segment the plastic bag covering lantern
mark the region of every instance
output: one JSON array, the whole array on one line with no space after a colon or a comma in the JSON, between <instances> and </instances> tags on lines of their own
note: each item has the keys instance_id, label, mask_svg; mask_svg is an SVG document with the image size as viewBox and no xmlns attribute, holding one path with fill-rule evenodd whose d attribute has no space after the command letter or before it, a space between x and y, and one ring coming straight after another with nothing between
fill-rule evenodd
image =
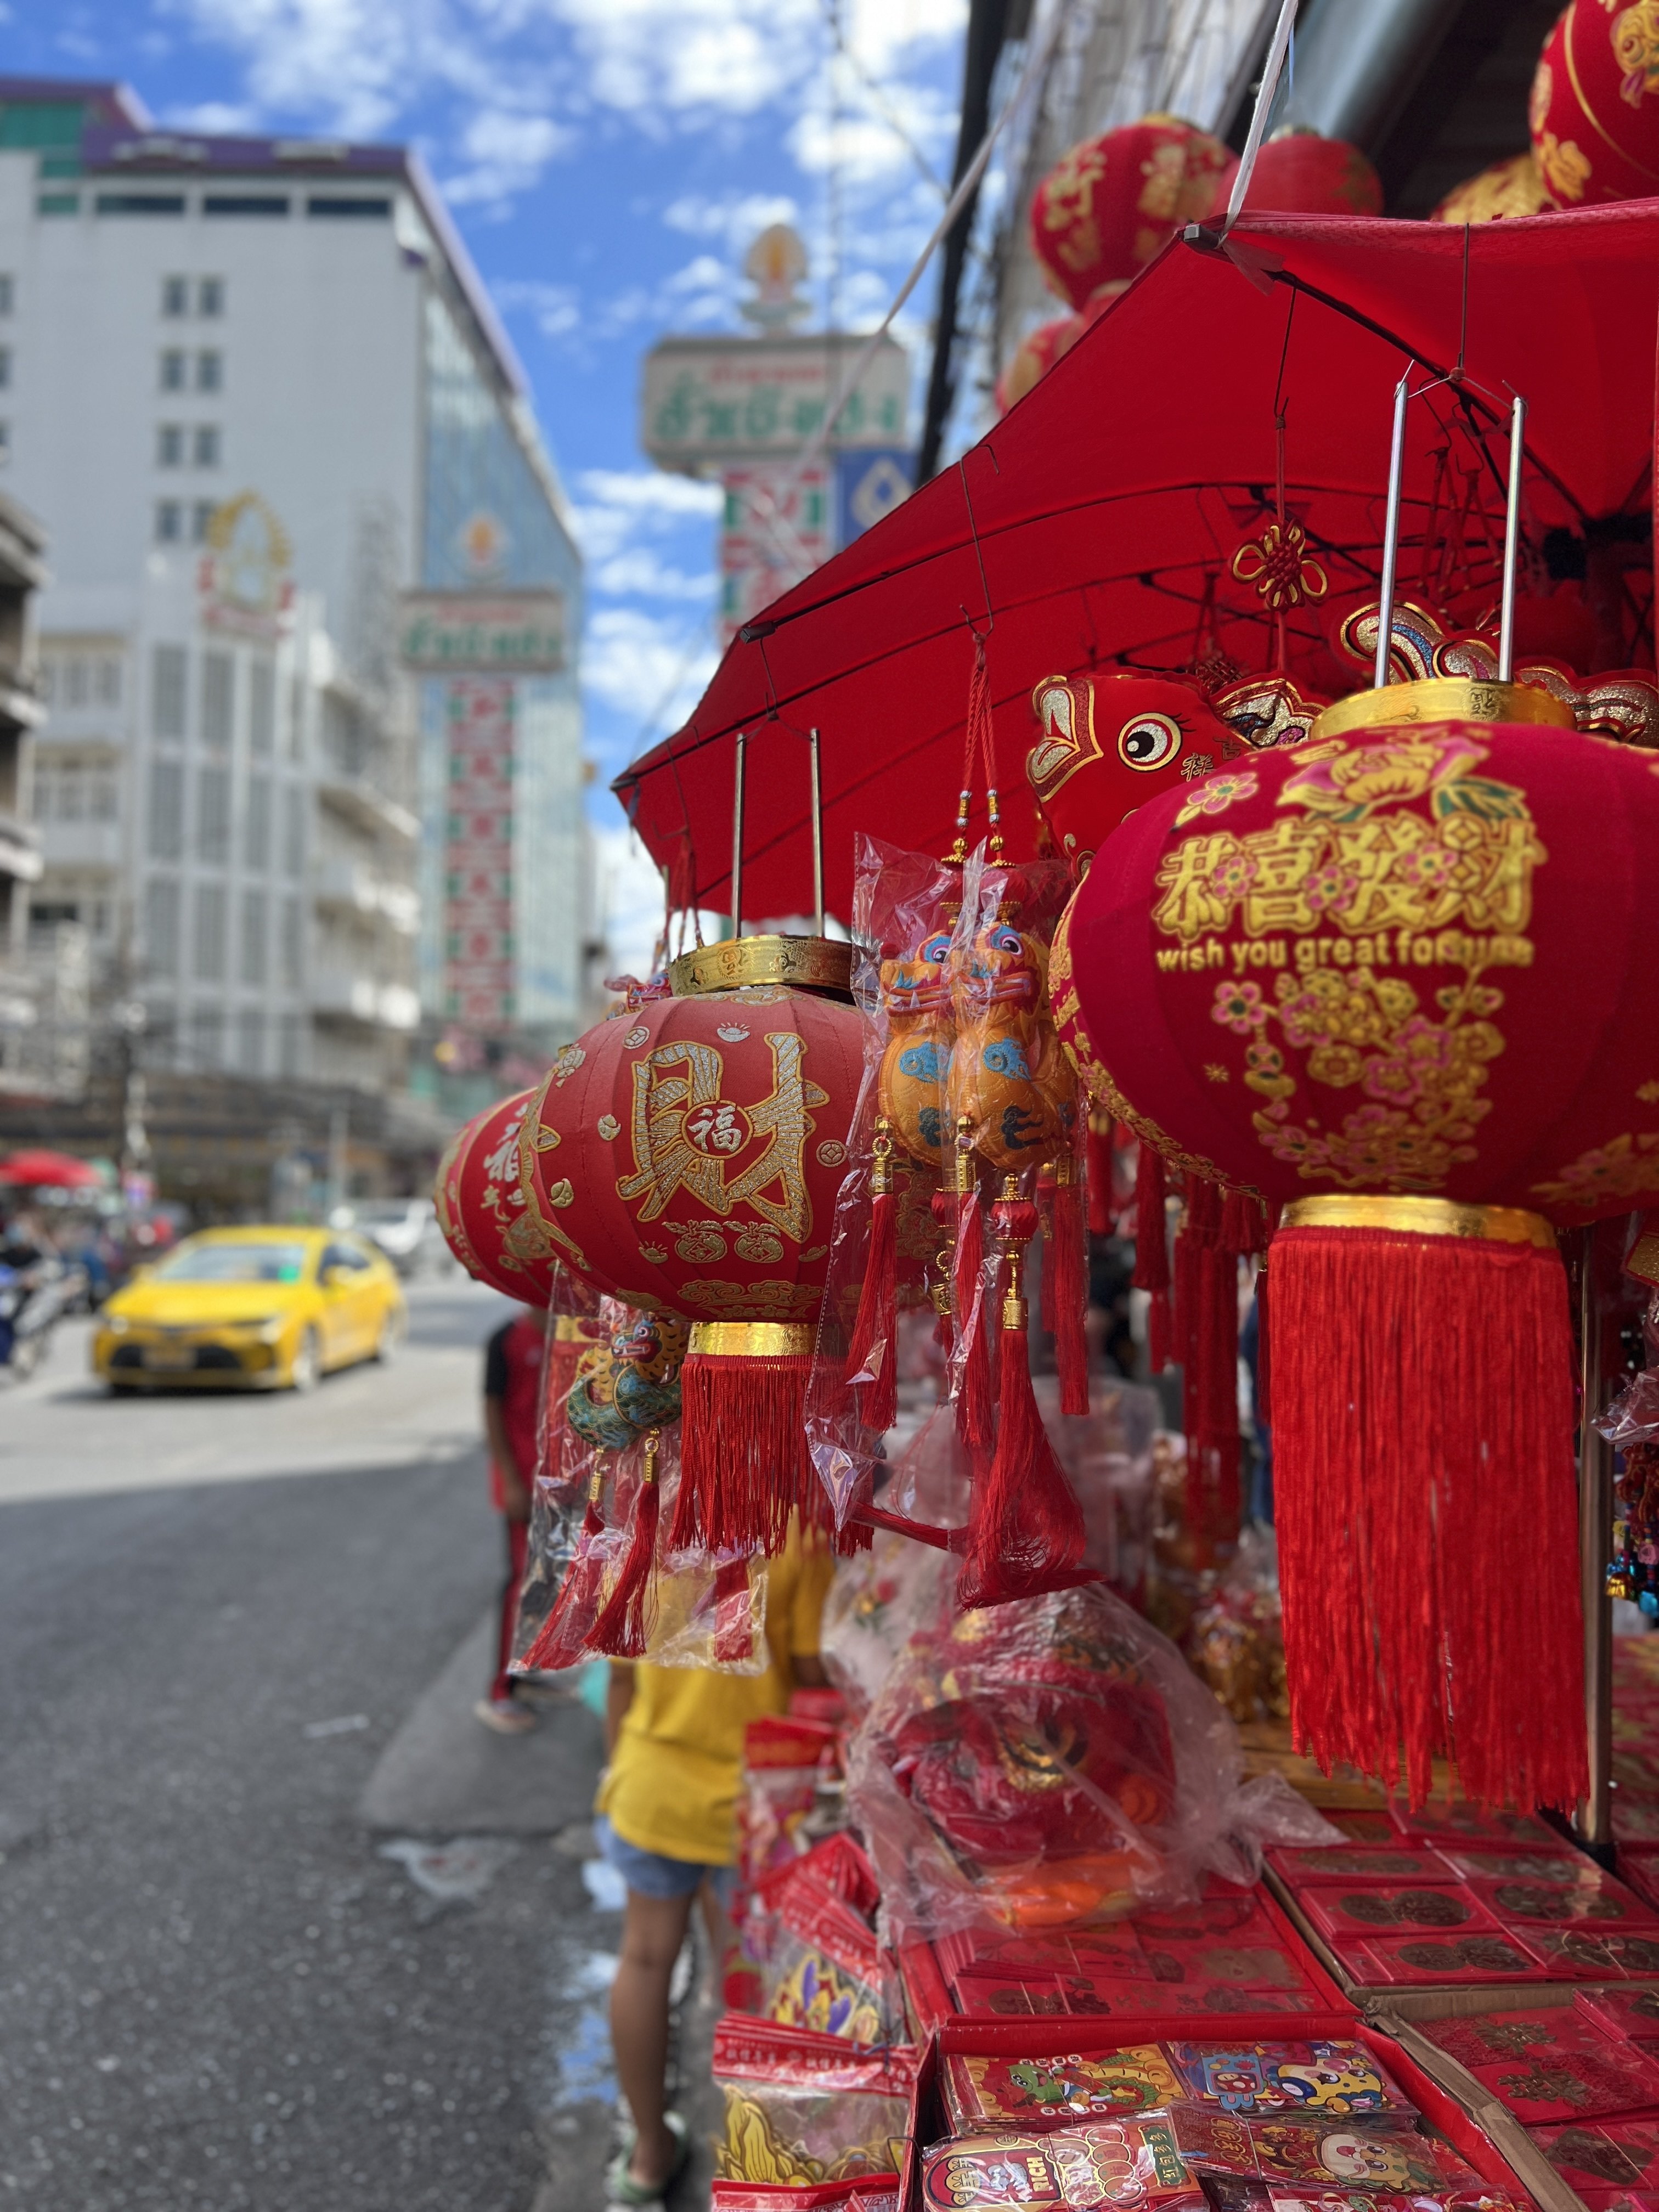
<instances>
[{"instance_id":1,"label":"plastic bag covering lantern","mask_svg":"<svg viewBox=\"0 0 1659 2212\"><path fill-rule=\"evenodd\" d=\"M1293 127L1279 133L1261 146L1243 202L1243 212L1380 217L1383 210L1383 191L1378 174L1361 150L1345 141L1325 137L1310 130ZM1231 178L1210 212L1225 215Z\"/></svg>"},{"instance_id":2,"label":"plastic bag covering lantern","mask_svg":"<svg viewBox=\"0 0 1659 2212\"><path fill-rule=\"evenodd\" d=\"M1532 85L1528 115L1533 151L1545 191L1557 207L1637 198L1659 194L1659 10L1648 0L1624 6L1619 0L1570 0L1544 45Z\"/></svg>"},{"instance_id":3,"label":"plastic bag covering lantern","mask_svg":"<svg viewBox=\"0 0 1659 2212\"><path fill-rule=\"evenodd\" d=\"M1115 832L1072 905L1050 969L1058 1015L1094 1094L1176 1163L1263 1193L1281 1218L1268 1257L1272 1410L1289 1677L1298 1739L1319 1755L1392 1777L1403 1746L1408 1787L1420 1799L1434 1752L1455 1755L1466 1795L1482 1802L1571 1805L1584 1784L1566 1279L1551 1225L1571 1226L1653 1201L1659 1192L1659 977L1647 939L1645 861L1659 836L1659 778L1647 753L1540 725L1428 722L1340 731L1158 799Z\"/></svg>"},{"instance_id":4,"label":"plastic bag covering lantern","mask_svg":"<svg viewBox=\"0 0 1659 2212\"><path fill-rule=\"evenodd\" d=\"M862 1073L862 1034L851 1006L821 990L845 991L850 948L811 939L752 938L710 946L674 964L674 994L600 1024L560 1053L525 1120L523 1182L528 1207L579 1273L631 1305L683 1317L692 1328L682 1376L682 1471L672 1541L714 1550L782 1547L793 1509L817 1523L828 1520L828 1501L805 1453L804 1399L848 1130ZM786 969L815 988L744 978L780 973L777 947L800 947Z\"/></svg>"},{"instance_id":5,"label":"plastic bag covering lantern","mask_svg":"<svg viewBox=\"0 0 1659 2212\"><path fill-rule=\"evenodd\" d=\"M1218 140L1174 116L1154 114L1073 147L1042 181L1032 198L1030 221L1033 247L1049 287L1079 310L1103 284L1131 280L1152 260L1181 225L1207 216L1221 179L1231 173L1235 159Z\"/></svg>"},{"instance_id":6,"label":"plastic bag covering lantern","mask_svg":"<svg viewBox=\"0 0 1659 2212\"><path fill-rule=\"evenodd\" d=\"M545 1308L552 1305L561 1247L526 1204L520 1187L520 1142L526 1110L535 1093L526 1090L497 1103L465 1126L442 1157L434 1187L434 1206L441 1231L453 1255L472 1276L522 1304Z\"/></svg>"}]
</instances>

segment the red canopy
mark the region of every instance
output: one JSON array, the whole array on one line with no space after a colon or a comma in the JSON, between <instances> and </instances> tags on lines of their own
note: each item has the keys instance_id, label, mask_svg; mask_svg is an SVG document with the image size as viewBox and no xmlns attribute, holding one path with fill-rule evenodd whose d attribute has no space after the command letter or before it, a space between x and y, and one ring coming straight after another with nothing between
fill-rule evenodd
<instances>
[{"instance_id":1,"label":"red canopy","mask_svg":"<svg viewBox=\"0 0 1659 2212\"><path fill-rule=\"evenodd\" d=\"M1443 540L1448 499L1474 485L1471 557L1456 580L1485 584L1496 574L1510 390L1528 401L1527 519L1529 538L1650 509L1659 285L1659 200L1464 228L1342 218L1254 217L1234 229L1228 253L1178 240L965 459L776 602L730 647L688 725L625 770L614 787L649 851L672 871L677 899L719 909L728 902L735 732L750 732L744 906L748 915L799 914L811 906L806 761L793 731L821 730L827 902L848 917L854 832L866 829L915 848L944 850L951 834L975 623L987 636L1006 824L1016 856L1030 847L1022 763L1035 732L1028 696L1044 676L1119 665L1177 670L1193 659L1207 586L1220 646L1248 672L1269 665L1273 626L1253 588L1230 577L1231 555L1276 509L1276 410L1284 411L1286 503L1329 573L1332 602L1376 592L1394 386L1410 360L1429 377L1464 358L1469 384L1411 410L1401 580L1410 593L1425 536ZM1314 681L1329 672L1322 611L1293 616L1290 663ZM1437 478L1436 449L1450 451L1450 477Z\"/></svg>"},{"instance_id":2,"label":"red canopy","mask_svg":"<svg viewBox=\"0 0 1659 2212\"><path fill-rule=\"evenodd\" d=\"M82 1159L50 1149L40 1148L14 1152L0 1161L0 1184L16 1187L77 1188L100 1186L104 1179L97 1169Z\"/></svg>"}]
</instances>

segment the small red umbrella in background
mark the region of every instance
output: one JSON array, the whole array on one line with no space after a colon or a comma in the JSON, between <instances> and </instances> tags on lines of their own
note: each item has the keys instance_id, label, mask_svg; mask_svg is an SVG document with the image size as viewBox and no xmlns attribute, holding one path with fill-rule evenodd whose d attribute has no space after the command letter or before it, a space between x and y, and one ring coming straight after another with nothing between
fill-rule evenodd
<instances>
[{"instance_id":1,"label":"small red umbrella in background","mask_svg":"<svg viewBox=\"0 0 1659 2212\"><path fill-rule=\"evenodd\" d=\"M1329 577L1332 605L1376 595L1394 386L1411 361L1429 374L1456 363L1467 313L1467 375L1490 393L1520 388L1528 400L1527 506L1531 530L1571 532L1595 562L1603 541L1638 535L1650 499L1656 326L1659 326L1659 202L1647 200L1474 227L1334 217L1248 216L1234 227L1226 254L1176 240L964 459L744 626L684 727L624 770L615 789L653 860L670 867L675 899L721 911L727 906L736 733L764 734L769 719L821 732L825 895L830 912L850 920L854 833L900 820L914 848L948 850L961 772L973 623L985 631L1002 792L1012 795L1034 738L1031 686L1052 672L1180 669L1212 647L1247 672L1265 671L1273 655L1274 615L1228 565L1276 513L1276 414L1282 405L1286 509ZM792 777L751 778L745 822L745 902L755 915L799 912L811 875L811 815ZM1402 579L1415 585L1443 434L1425 413L1409 432ZM1496 442L1474 482L1487 543L1502 545L1502 410L1466 387L1446 419ZM1322 609L1294 609L1286 625L1290 671L1312 691L1329 691ZM1011 861L1035 850L1030 814L1008 803L1003 828Z\"/></svg>"},{"instance_id":2,"label":"small red umbrella in background","mask_svg":"<svg viewBox=\"0 0 1659 2212\"><path fill-rule=\"evenodd\" d=\"M14 1152L0 1161L0 1185L23 1188L74 1189L101 1187L106 1179L96 1168L84 1160L46 1147Z\"/></svg>"}]
</instances>

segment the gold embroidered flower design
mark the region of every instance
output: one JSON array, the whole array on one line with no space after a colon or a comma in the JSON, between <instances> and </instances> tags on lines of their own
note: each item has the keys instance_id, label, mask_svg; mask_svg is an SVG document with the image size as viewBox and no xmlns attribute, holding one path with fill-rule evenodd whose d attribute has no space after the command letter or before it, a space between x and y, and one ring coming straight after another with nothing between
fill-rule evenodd
<instances>
[{"instance_id":1,"label":"gold embroidered flower design","mask_svg":"<svg viewBox=\"0 0 1659 2212\"><path fill-rule=\"evenodd\" d=\"M1208 776L1183 802L1175 818L1177 828L1203 815L1218 815L1235 804L1256 795L1260 781L1253 772L1248 770Z\"/></svg>"},{"instance_id":2,"label":"gold embroidered flower design","mask_svg":"<svg viewBox=\"0 0 1659 2212\"><path fill-rule=\"evenodd\" d=\"M1659 1132L1621 1135L1601 1146L1590 1149L1559 1170L1556 1180L1533 1185L1534 1192L1553 1203L1577 1207L1595 1207L1609 1201L1659 1191Z\"/></svg>"}]
</instances>

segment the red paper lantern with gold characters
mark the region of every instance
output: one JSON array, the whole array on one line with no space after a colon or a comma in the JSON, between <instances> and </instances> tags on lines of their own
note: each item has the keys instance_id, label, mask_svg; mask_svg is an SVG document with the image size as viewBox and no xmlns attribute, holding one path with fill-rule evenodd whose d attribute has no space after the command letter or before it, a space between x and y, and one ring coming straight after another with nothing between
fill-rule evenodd
<instances>
[{"instance_id":1,"label":"red paper lantern with gold characters","mask_svg":"<svg viewBox=\"0 0 1659 2212\"><path fill-rule=\"evenodd\" d=\"M600 1024L561 1051L525 1119L522 1146L526 1211L568 1264L591 1282L633 1305L678 1315L694 1325L683 1385L682 1480L675 1534L689 1541L782 1543L792 1505L816 1515L823 1493L804 1452L804 1390L828 1266L831 1226L862 1070L862 1030L850 1006L806 990L759 984L654 1001Z\"/></svg>"},{"instance_id":2,"label":"red paper lantern with gold characters","mask_svg":"<svg viewBox=\"0 0 1659 2212\"><path fill-rule=\"evenodd\" d=\"M1273 1416L1289 1665L1302 1740L1390 1778L1403 1741L1413 1795L1427 1788L1429 1753L1454 1749L1470 1796L1569 1804L1583 1778L1566 1287L1553 1231L1659 1200L1659 964L1652 961L1645 878L1659 834L1659 776L1646 753L1551 726L1428 723L1345 732L1234 765L1139 810L1109 840L1063 923L1050 971L1058 1017L1097 1103L1119 1113L1178 1167L1261 1193L1285 1217L1268 1257Z\"/></svg>"},{"instance_id":3,"label":"red paper lantern with gold characters","mask_svg":"<svg viewBox=\"0 0 1659 2212\"><path fill-rule=\"evenodd\" d=\"M1534 155L1543 186L1554 205L1565 207L1647 197L1659 193L1659 11L1651 0L1571 0L1547 40L1534 75L1528 113Z\"/></svg>"},{"instance_id":4,"label":"red paper lantern with gold characters","mask_svg":"<svg viewBox=\"0 0 1659 2212\"><path fill-rule=\"evenodd\" d=\"M1383 189L1375 168L1358 146L1293 127L1261 145L1241 211L1380 217L1383 210ZM1231 179L1219 191L1212 214L1225 214Z\"/></svg>"},{"instance_id":5,"label":"red paper lantern with gold characters","mask_svg":"<svg viewBox=\"0 0 1659 2212\"><path fill-rule=\"evenodd\" d=\"M1030 216L1032 246L1051 289L1080 310L1101 285L1130 279L1155 258L1182 224L1207 216L1219 181L1237 163L1221 142L1177 117L1155 114L1073 147L1046 176L1033 196Z\"/></svg>"},{"instance_id":6,"label":"red paper lantern with gold characters","mask_svg":"<svg viewBox=\"0 0 1659 2212\"><path fill-rule=\"evenodd\" d=\"M534 1094L527 1090L500 1102L463 1127L445 1153L435 1184L434 1202L440 1224L452 1251L471 1274L520 1303L545 1308L551 1304L559 1253L556 1244L527 1209L520 1185L520 1139L526 1109Z\"/></svg>"}]
</instances>

